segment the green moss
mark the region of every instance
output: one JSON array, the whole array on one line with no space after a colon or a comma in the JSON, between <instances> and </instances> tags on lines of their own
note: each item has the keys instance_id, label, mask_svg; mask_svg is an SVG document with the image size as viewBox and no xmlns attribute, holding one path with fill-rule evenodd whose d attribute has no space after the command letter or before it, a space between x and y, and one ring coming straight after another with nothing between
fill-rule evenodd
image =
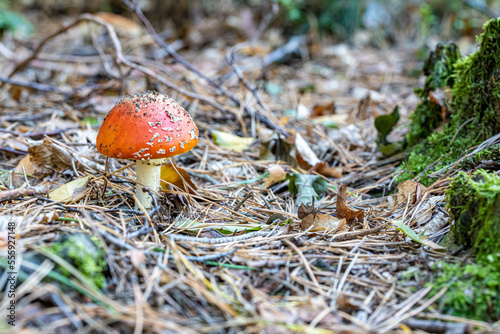
<instances>
[{"instance_id":1,"label":"green moss","mask_svg":"<svg viewBox=\"0 0 500 334\"><path fill-rule=\"evenodd\" d=\"M433 287L429 296L432 296L439 292L443 287L448 287L448 289L440 300L444 312L450 314L461 317L471 318L490 322L500 320L500 272L497 267L492 265L472 264L460 265L447 263L442 261L437 263L434 269L442 269L433 275L433 281L427 284Z\"/></svg>"},{"instance_id":2,"label":"green moss","mask_svg":"<svg viewBox=\"0 0 500 334\"><path fill-rule=\"evenodd\" d=\"M468 149L482 142L500 131L500 18L489 20L484 26L484 33L478 38L479 44L479 50L468 57L461 58L457 54L453 67L452 74L449 74L449 63L434 62L423 89L416 91L422 101L412 117L412 123L406 139L410 146L421 137L433 129L439 116L430 109L426 109L425 99L432 87L448 85L452 87L452 96L451 115L449 123L440 131L428 135L424 141L413 147L408 158L408 164L411 171L415 174L420 174L424 176L452 163L467 153ZM405 172L395 181L400 182L411 177L409 173ZM422 183L426 186L435 180L423 178ZM449 56L450 64L455 56ZM431 167L429 166L440 160L437 164ZM431 57L427 62L432 64ZM430 126L426 127L427 122Z\"/></svg>"},{"instance_id":3,"label":"green moss","mask_svg":"<svg viewBox=\"0 0 500 334\"><path fill-rule=\"evenodd\" d=\"M500 144L496 144L484 150L465 160L462 165L465 169L469 170L475 168L482 163L492 161L500 164Z\"/></svg>"},{"instance_id":4,"label":"green moss","mask_svg":"<svg viewBox=\"0 0 500 334\"><path fill-rule=\"evenodd\" d=\"M104 272L106 268L106 261L105 252L99 243L98 239L82 233L66 236L65 236L49 247L48 250L53 253L64 259L71 264L85 276L93 281L97 287L102 288L105 284L105 279ZM69 278L71 275L69 271L62 266L58 266L58 271Z\"/></svg>"},{"instance_id":5,"label":"green moss","mask_svg":"<svg viewBox=\"0 0 500 334\"><path fill-rule=\"evenodd\" d=\"M500 96L500 85L498 81L500 78L500 19L494 19L487 22L484 26L484 32L478 39L480 46L478 51L466 58L464 58L457 62L455 74L455 84L453 88L454 105L457 107L457 111L463 121L474 117L473 126L478 128L483 140L489 137L500 129L500 105L498 99Z\"/></svg>"},{"instance_id":6,"label":"green moss","mask_svg":"<svg viewBox=\"0 0 500 334\"><path fill-rule=\"evenodd\" d=\"M406 139L408 145L413 146L431 134L442 122L441 113L441 107L429 100L429 93L439 88L448 87L452 87L454 83L454 65L461 57L457 45L453 43L439 43L435 51L430 53L423 67L423 73L427 76L424 87L415 89L416 95L420 98L420 102L411 116L411 122Z\"/></svg>"},{"instance_id":7,"label":"green moss","mask_svg":"<svg viewBox=\"0 0 500 334\"><path fill-rule=\"evenodd\" d=\"M477 256L477 261L487 263L493 261L498 260L500 253L500 240L498 237L500 234L500 177L493 173L489 173L483 170L479 170L470 176L462 172L453 181L448 192L448 204L451 214L455 221L451 231L457 243L473 249Z\"/></svg>"}]
</instances>

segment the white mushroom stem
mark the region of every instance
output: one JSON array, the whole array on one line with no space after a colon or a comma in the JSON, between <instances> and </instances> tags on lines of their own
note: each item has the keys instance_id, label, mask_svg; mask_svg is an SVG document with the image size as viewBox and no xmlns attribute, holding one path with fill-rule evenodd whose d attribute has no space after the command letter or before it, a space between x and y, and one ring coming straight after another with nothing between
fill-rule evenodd
<instances>
[{"instance_id":1,"label":"white mushroom stem","mask_svg":"<svg viewBox=\"0 0 500 334\"><path fill-rule=\"evenodd\" d=\"M160 187L161 167L165 163L165 158L160 159L142 160L137 160L136 165L136 174L137 178L136 193L136 197L146 210L150 210L153 206L153 200L148 192L143 190L142 184L154 192L158 191Z\"/></svg>"}]
</instances>

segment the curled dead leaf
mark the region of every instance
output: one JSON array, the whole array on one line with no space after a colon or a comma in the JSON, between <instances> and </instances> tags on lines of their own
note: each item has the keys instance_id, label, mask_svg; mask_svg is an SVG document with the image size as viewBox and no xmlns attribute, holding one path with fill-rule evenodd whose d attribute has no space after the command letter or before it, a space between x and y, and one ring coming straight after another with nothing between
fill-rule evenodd
<instances>
[{"instance_id":1,"label":"curled dead leaf","mask_svg":"<svg viewBox=\"0 0 500 334\"><path fill-rule=\"evenodd\" d=\"M337 218L345 218L347 221L347 223L352 223L356 218L358 221L362 221L364 217L364 210L358 210L350 208L346 203L346 196L347 188L345 184L341 183L338 188L337 199Z\"/></svg>"},{"instance_id":2,"label":"curled dead leaf","mask_svg":"<svg viewBox=\"0 0 500 334\"><path fill-rule=\"evenodd\" d=\"M297 215L299 219L302 219L309 215L314 215L318 214L314 208L314 201L313 199L313 204L310 206L305 204L301 204L297 212Z\"/></svg>"},{"instance_id":3,"label":"curled dead leaf","mask_svg":"<svg viewBox=\"0 0 500 334\"><path fill-rule=\"evenodd\" d=\"M326 231L333 232L341 230L346 230L346 219L339 219L330 215L320 214L314 207L314 202L311 206L303 204L299 207L297 214L298 218L301 219L300 226L302 230L311 229L310 231L317 232L322 231Z\"/></svg>"},{"instance_id":4,"label":"curled dead leaf","mask_svg":"<svg viewBox=\"0 0 500 334\"><path fill-rule=\"evenodd\" d=\"M345 311L355 310L359 309L359 304L353 299L349 298L345 295L341 293L342 294L339 294L336 300L336 304L338 308L339 309Z\"/></svg>"},{"instance_id":5,"label":"curled dead leaf","mask_svg":"<svg viewBox=\"0 0 500 334\"><path fill-rule=\"evenodd\" d=\"M42 174L52 173L54 169L60 171L70 168L76 168L81 171L94 172L97 170L103 170L104 166L95 162L91 159L85 157L80 153L75 151L71 148L62 143L59 142L52 138L47 137L40 141L31 141L28 151L30 157L30 161L36 170Z\"/></svg>"},{"instance_id":6,"label":"curled dead leaf","mask_svg":"<svg viewBox=\"0 0 500 334\"><path fill-rule=\"evenodd\" d=\"M321 162L317 156L303 137L298 133L295 136L295 155L299 166L305 169L309 169L314 166Z\"/></svg>"},{"instance_id":7,"label":"curled dead leaf","mask_svg":"<svg viewBox=\"0 0 500 334\"><path fill-rule=\"evenodd\" d=\"M169 163L162 166L161 171L161 185L163 189L168 189L169 185L172 185L177 188L189 193L194 194L197 189L196 185L192 182L191 178L184 169L174 164Z\"/></svg>"}]
</instances>

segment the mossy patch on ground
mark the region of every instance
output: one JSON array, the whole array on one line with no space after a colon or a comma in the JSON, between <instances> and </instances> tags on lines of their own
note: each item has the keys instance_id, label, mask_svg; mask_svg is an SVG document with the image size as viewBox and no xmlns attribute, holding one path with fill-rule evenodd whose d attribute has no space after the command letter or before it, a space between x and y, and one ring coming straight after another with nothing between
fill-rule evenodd
<instances>
[{"instance_id":1,"label":"mossy patch on ground","mask_svg":"<svg viewBox=\"0 0 500 334\"><path fill-rule=\"evenodd\" d=\"M450 120L443 130L431 134L412 148L408 158L408 166L415 175L420 173L424 176L452 163L467 153L469 149L500 131L500 18L489 20L484 26L484 33L478 38L479 44L479 50L467 57L461 58L456 50L444 52L448 57L434 63L429 72L425 87L417 92L422 100L413 117L407 140L408 144L413 144L428 131L432 131L440 116L432 111L428 96L433 87L451 87L452 97ZM405 172L395 181L399 182L411 178L410 173ZM435 180L424 177L421 182L426 186ZM452 73L448 72L450 63L454 63ZM437 49L447 50L441 45ZM430 59L428 63L433 64Z\"/></svg>"},{"instance_id":2,"label":"mossy patch on ground","mask_svg":"<svg viewBox=\"0 0 500 334\"><path fill-rule=\"evenodd\" d=\"M99 241L83 233L76 233L78 234L69 235L62 238L50 246L47 250L52 253L64 259L72 265L86 277L92 280L99 289L105 286L105 277L104 272L107 266L106 261L105 252L103 248L99 245ZM62 266L57 266L60 273L68 277L71 276L70 272Z\"/></svg>"},{"instance_id":3,"label":"mossy patch on ground","mask_svg":"<svg viewBox=\"0 0 500 334\"><path fill-rule=\"evenodd\" d=\"M448 289L440 301L444 312L452 315L480 320L490 322L500 320L500 272L497 267L491 264L486 265L480 264L453 264L442 261L437 263L435 267L438 271L434 276L433 281L427 284L433 286L429 296L432 296L439 292L443 287L448 287Z\"/></svg>"}]
</instances>

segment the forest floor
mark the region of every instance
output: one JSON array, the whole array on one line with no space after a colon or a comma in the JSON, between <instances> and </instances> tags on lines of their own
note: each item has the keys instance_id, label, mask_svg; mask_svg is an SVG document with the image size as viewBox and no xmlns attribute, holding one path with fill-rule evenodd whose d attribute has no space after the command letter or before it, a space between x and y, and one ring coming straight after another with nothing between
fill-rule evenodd
<instances>
[{"instance_id":1,"label":"forest floor","mask_svg":"<svg viewBox=\"0 0 500 334\"><path fill-rule=\"evenodd\" d=\"M401 119L389 138L392 142L404 137L409 116L419 102L412 89L423 85L423 78L411 75L423 65L410 50L361 48L311 36L289 40L272 30L264 30L257 40L238 44L244 24L234 24L227 34L211 21L201 23L189 33L190 39L159 46L145 28L123 30L106 23L103 18L85 15L65 21L67 29L57 19L41 28L31 40L5 40L1 61L3 87L0 91L0 252L15 251L16 332L65 332L76 329L88 332L236 333L241 332L287 333L292 332L323 333L414 332L494 332L494 324L443 314L440 300L447 288L433 290L432 280L440 262L464 262L438 245L449 230L450 218L444 204L451 171L426 189L413 182L396 188L394 180L403 170L403 155L385 159L377 149L374 119L399 107ZM170 95L189 111L200 131L200 142L192 151L177 157L164 167L162 196L150 212L135 209L134 161L105 158L96 151L95 142L99 126L108 112L125 95L153 89ZM5 293L0 305L1 328L7 330L10 300ZM0 286L5 286L9 273L4 260ZM9 239L13 221L15 226L15 248ZM283 45L288 45L294 52L289 55Z\"/></svg>"}]
</instances>

